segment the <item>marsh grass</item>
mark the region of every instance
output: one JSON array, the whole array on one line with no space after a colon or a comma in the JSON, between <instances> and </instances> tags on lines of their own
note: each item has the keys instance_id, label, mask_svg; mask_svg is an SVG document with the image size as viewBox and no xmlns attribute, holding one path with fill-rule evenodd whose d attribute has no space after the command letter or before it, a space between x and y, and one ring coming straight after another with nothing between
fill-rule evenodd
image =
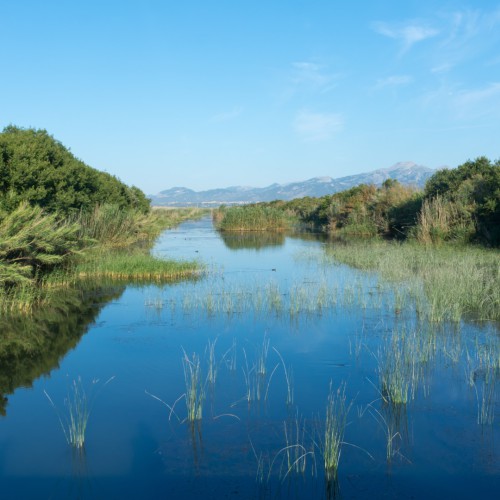
<instances>
[{"instance_id":1,"label":"marsh grass","mask_svg":"<svg viewBox=\"0 0 500 500\"><path fill-rule=\"evenodd\" d=\"M217 339L213 341L209 340L205 351L205 355L207 360L207 381L212 385L214 385L216 381L218 370L218 364L216 360L215 350Z\"/></svg>"},{"instance_id":2,"label":"marsh grass","mask_svg":"<svg viewBox=\"0 0 500 500\"><path fill-rule=\"evenodd\" d=\"M323 457L326 480L336 480L338 476L338 472L347 419L352 403L347 404L345 391L346 387L343 383L335 392L333 389L331 382L326 409L325 428L323 446Z\"/></svg>"},{"instance_id":3,"label":"marsh grass","mask_svg":"<svg viewBox=\"0 0 500 500\"><path fill-rule=\"evenodd\" d=\"M68 270L66 278L76 280L89 280L106 279L114 281L145 282L154 282L159 283L184 278L197 277L202 269L198 263L167 260L154 256L139 250L125 252L109 251L96 251L89 253L85 259L77 262L73 269Z\"/></svg>"},{"instance_id":4,"label":"marsh grass","mask_svg":"<svg viewBox=\"0 0 500 500\"><path fill-rule=\"evenodd\" d=\"M477 405L477 423L482 426L487 425L492 425L494 421L496 400L496 381L493 379L489 381L484 380L479 384L480 386L478 391L478 384L474 382L474 387L476 395Z\"/></svg>"},{"instance_id":5,"label":"marsh grass","mask_svg":"<svg viewBox=\"0 0 500 500\"><path fill-rule=\"evenodd\" d=\"M111 204L95 205L93 210L82 211L72 219L80 227L79 238L92 240L101 248L112 248L127 247L139 241L150 241L154 239L164 230L175 226L185 220L198 218L208 212L200 209L177 209L173 210L155 209L146 213L134 210L125 210L116 205Z\"/></svg>"},{"instance_id":6,"label":"marsh grass","mask_svg":"<svg viewBox=\"0 0 500 500\"><path fill-rule=\"evenodd\" d=\"M216 227L221 231L283 231L291 227L293 221L287 213L281 210L271 207L266 207L255 205L250 205L242 207L222 207L213 213L213 217Z\"/></svg>"},{"instance_id":7,"label":"marsh grass","mask_svg":"<svg viewBox=\"0 0 500 500\"><path fill-rule=\"evenodd\" d=\"M192 422L197 421L202 419L203 402L205 397L205 393L199 356L195 352L190 359L185 351L182 359L186 392L184 394L187 412L187 421Z\"/></svg>"},{"instance_id":8,"label":"marsh grass","mask_svg":"<svg viewBox=\"0 0 500 500\"><path fill-rule=\"evenodd\" d=\"M371 405L370 404L368 410L370 414L379 425L383 432L385 437L386 449L386 460L389 465L392 461L393 457L400 454L398 444L402 439L401 433L399 432L397 424L397 419L384 417L382 413Z\"/></svg>"},{"instance_id":9,"label":"marsh grass","mask_svg":"<svg viewBox=\"0 0 500 500\"><path fill-rule=\"evenodd\" d=\"M397 289L404 283L409 288L408 296L412 298L423 318L434 322L451 321L457 322L468 317L483 320L500 320L500 261L497 250L468 246L444 245L439 247L419 245L409 242L403 244L392 242L371 241L362 243L353 241L346 245L334 245L327 248L327 259L340 262L359 269L379 271L381 277Z\"/></svg>"},{"instance_id":10,"label":"marsh grass","mask_svg":"<svg viewBox=\"0 0 500 500\"><path fill-rule=\"evenodd\" d=\"M45 395L56 412L67 443L73 447L79 450L84 448L87 427L93 404L96 395L88 395L84 388L80 376L70 384L65 402L67 413L61 414L47 392L44 390ZM101 386L104 387L114 379L114 375ZM93 380L92 385L97 384L99 380Z\"/></svg>"},{"instance_id":11,"label":"marsh grass","mask_svg":"<svg viewBox=\"0 0 500 500\"><path fill-rule=\"evenodd\" d=\"M267 370L267 359L269 350L270 342L269 337L265 333L262 345L258 350L256 366L256 370L259 375L265 375Z\"/></svg>"},{"instance_id":12,"label":"marsh grass","mask_svg":"<svg viewBox=\"0 0 500 500\"><path fill-rule=\"evenodd\" d=\"M259 373L258 368L260 360L258 356L255 361L251 366L249 363L246 351L247 350L243 349L243 354L245 362L244 366L242 366L242 370L244 378L245 388L245 395L243 399L250 403L254 401L267 401L269 392L270 385L277 368L280 365L276 365L270 373L269 378L267 378L267 367L263 373Z\"/></svg>"},{"instance_id":13,"label":"marsh grass","mask_svg":"<svg viewBox=\"0 0 500 500\"><path fill-rule=\"evenodd\" d=\"M284 374L285 377L287 394L286 395L286 402L287 406L293 405L294 399L293 373L292 366L287 367L281 354L274 346L273 349L276 353L280 359Z\"/></svg>"}]
</instances>

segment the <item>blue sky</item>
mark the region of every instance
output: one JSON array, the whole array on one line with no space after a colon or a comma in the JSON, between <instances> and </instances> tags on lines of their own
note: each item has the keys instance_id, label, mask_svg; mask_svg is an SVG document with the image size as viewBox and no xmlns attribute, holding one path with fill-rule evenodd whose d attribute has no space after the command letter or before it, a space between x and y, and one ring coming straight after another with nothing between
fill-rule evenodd
<instances>
[{"instance_id":1,"label":"blue sky","mask_svg":"<svg viewBox=\"0 0 500 500\"><path fill-rule=\"evenodd\" d=\"M336 177L388 167L399 161L411 161L431 167L454 166L481 155L499 159L500 115L500 1L366 0L187 0L0 1L0 128L12 123L24 127L45 128L87 164L109 172L151 194L178 185L200 190L235 185L264 186L274 182L284 183L325 175Z\"/></svg>"}]
</instances>

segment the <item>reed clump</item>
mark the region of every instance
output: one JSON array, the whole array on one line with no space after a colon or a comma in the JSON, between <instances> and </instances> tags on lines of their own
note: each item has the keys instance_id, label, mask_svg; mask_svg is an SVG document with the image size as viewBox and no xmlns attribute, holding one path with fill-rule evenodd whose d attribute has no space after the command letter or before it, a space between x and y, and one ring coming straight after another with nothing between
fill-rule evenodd
<instances>
[{"instance_id":1,"label":"reed clump","mask_svg":"<svg viewBox=\"0 0 500 500\"><path fill-rule=\"evenodd\" d=\"M324 468L327 480L329 481L337 479L342 446L347 422L347 417L351 407L352 403L347 404L345 389L345 384L341 385L336 391L333 390L331 382L327 403L323 449Z\"/></svg>"},{"instance_id":2,"label":"reed clump","mask_svg":"<svg viewBox=\"0 0 500 500\"><path fill-rule=\"evenodd\" d=\"M182 359L184 372L185 386L186 388L185 397L187 413L187 421L192 422L202 419L202 412L205 395L200 359L198 355L194 352L191 358L184 352L184 355Z\"/></svg>"},{"instance_id":3,"label":"reed clump","mask_svg":"<svg viewBox=\"0 0 500 500\"><path fill-rule=\"evenodd\" d=\"M221 231L283 231L290 228L293 222L289 214L282 210L273 207L256 205L249 205L242 207L222 207L213 213L213 218L217 228Z\"/></svg>"},{"instance_id":4,"label":"reed clump","mask_svg":"<svg viewBox=\"0 0 500 500\"><path fill-rule=\"evenodd\" d=\"M86 432L95 396L88 395L83 385L81 378L79 377L73 381L69 387L67 396L65 403L67 414L61 414L52 400L46 391L44 392L50 403L58 415L59 421L67 443L78 450L82 450L85 444ZM112 381L115 377L111 377L100 387L102 388ZM91 383L98 384L99 380L95 380Z\"/></svg>"}]
</instances>

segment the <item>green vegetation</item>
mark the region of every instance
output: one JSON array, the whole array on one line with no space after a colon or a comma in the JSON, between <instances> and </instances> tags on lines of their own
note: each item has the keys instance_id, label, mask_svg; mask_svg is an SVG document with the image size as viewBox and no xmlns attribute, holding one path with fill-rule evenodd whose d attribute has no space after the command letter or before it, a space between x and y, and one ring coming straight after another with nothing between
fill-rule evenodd
<instances>
[{"instance_id":1,"label":"green vegetation","mask_svg":"<svg viewBox=\"0 0 500 500\"><path fill-rule=\"evenodd\" d=\"M142 191L135 187L128 187L112 175L93 169L74 157L72 153L44 130L24 129L13 126L7 126L0 135L0 207L7 211L14 211L22 201L41 207L48 213L68 214L88 209L100 204L112 204L122 209L134 209L144 212L149 211L149 202Z\"/></svg>"},{"instance_id":2,"label":"green vegetation","mask_svg":"<svg viewBox=\"0 0 500 500\"><path fill-rule=\"evenodd\" d=\"M73 381L68 390L68 394L65 403L67 414L61 414L47 392L43 391L58 415L59 421L65 437L68 444L79 450L84 449L86 431L92 407L93 398L88 396L82 384L81 377ZM104 383L103 387L113 380L113 376ZM93 385L99 381L92 381Z\"/></svg>"},{"instance_id":3,"label":"green vegetation","mask_svg":"<svg viewBox=\"0 0 500 500\"><path fill-rule=\"evenodd\" d=\"M103 278L121 281L163 281L190 276L196 273L198 264L172 262L150 256L144 242L151 242L164 229L201 214L201 210L151 210L144 194L134 186L130 188L112 176L89 167L72 155L69 150L43 130L22 129L9 125L0 135L0 311L12 313L29 312L36 306L49 303L55 285L74 284L83 278L98 280ZM127 253L115 249L128 248Z\"/></svg>"},{"instance_id":4,"label":"green vegetation","mask_svg":"<svg viewBox=\"0 0 500 500\"><path fill-rule=\"evenodd\" d=\"M62 280L96 280L106 278L115 281L138 282L161 282L177 280L181 278L192 277L196 275L197 268L196 263L167 260L153 256L140 250L135 250L130 252L122 251L93 251L86 254L85 258L75 264L75 266L62 275ZM57 274L53 279L58 280Z\"/></svg>"},{"instance_id":5,"label":"green vegetation","mask_svg":"<svg viewBox=\"0 0 500 500\"><path fill-rule=\"evenodd\" d=\"M221 231L282 231L291 227L291 219L289 214L280 209L269 206L250 205L245 207L222 207L212 213L217 228Z\"/></svg>"},{"instance_id":6,"label":"green vegetation","mask_svg":"<svg viewBox=\"0 0 500 500\"><path fill-rule=\"evenodd\" d=\"M333 391L331 383L326 411L325 429L323 449L323 453L325 473L327 480L336 480L338 476L338 470L346 425L347 425L347 418L351 405L346 403L345 385L341 385L336 391Z\"/></svg>"},{"instance_id":7,"label":"green vegetation","mask_svg":"<svg viewBox=\"0 0 500 500\"><path fill-rule=\"evenodd\" d=\"M317 198L306 197L289 201L276 201L233 208L221 208L214 217L218 228L223 231L232 230L237 231L275 229L284 230L294 224L308 225L339 235L382 236L402 239L410 238L426 244L448 241L461 242L479 241L492 245L500 245L500 160L494 163L481 156L474 161L469 161L453 170L444 169L437 172L429 179L423 192L401 185L397 180L387 179L380 188L370 185L360 185L342 192Z\"/></svg>"},{"instance_id":8,"label":"green vegetation","mask_svg":"<svg viewBox=\"0 0 500 500\"><path fill-rule=\"evenodd\" d=\"M200 361L199 356L194 352L191 360L185 352L182 359L184 371L185 384L186 388L185 397L187 413L187 419L190 423L202 419L202 414L203 402L205 398L205 393L202 378Z\"/></svg>"},{"instance_id":9,"label":"green vegetation","mask_svg":"<svg viewBox=\"0 0 500 500\"><path fill-rule=\"evenodd\" d=\"M415 305L418 314L432 321L441 321L446 320L457 321L471 317L481 320L500 320L500 261L497 250L481 248L473 246L423 246L417 244L375 241L360 241L342 245L331 245L326 251L326 255L338 261L363 270L377 270L383 278L398 285L405 283L408 302Z\"/></svg>"}]
</instances>

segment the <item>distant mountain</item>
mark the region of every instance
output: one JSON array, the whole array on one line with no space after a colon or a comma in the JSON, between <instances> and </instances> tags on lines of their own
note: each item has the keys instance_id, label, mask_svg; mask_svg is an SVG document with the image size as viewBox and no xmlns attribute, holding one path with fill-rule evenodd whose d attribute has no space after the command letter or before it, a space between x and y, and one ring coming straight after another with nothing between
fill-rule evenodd
<instances>
[{"instance_id":1,"label":"distant mountain","mask_svg":"<svg viewBox=\"0 0 500 500\"><path fill-rule=\"evenodd\" d=\"M197 192L184 187L173 187L150 197L153 206L200 206L211 207L223 204L234 205L276 200L276 199L287 200L308 196L319 197L345 190L360 184L373 184L379 186L387 179L394 179L406 185L412 185L422 188L429 177L433 174L435 170L410 162L399 162L391 167L370 172L334 179L330 177L317 177L301 182L296 182L284 184L274 184L261 188L236 186Z\"/></svg>"}]
</instances>

